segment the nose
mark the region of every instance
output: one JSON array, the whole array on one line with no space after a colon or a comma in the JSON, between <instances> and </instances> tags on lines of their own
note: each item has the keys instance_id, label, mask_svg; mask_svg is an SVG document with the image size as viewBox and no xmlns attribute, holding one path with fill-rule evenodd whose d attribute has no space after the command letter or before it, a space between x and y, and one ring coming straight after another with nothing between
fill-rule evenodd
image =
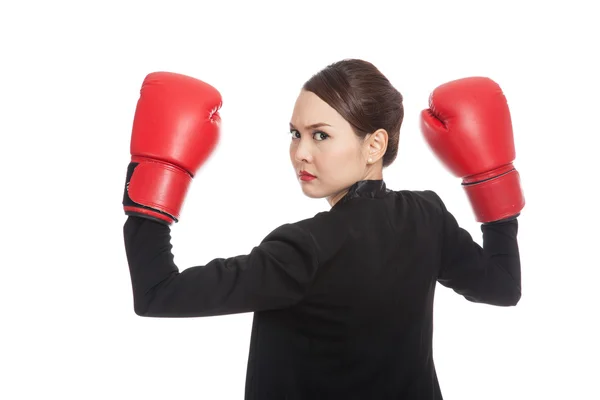
<instances>
[{"instance_id":1,"label":"nose","mask_svg":"<svg viewBox=\"0 0 600 400\"><path fill-rule=\"evenodd\" d=\"M310 146L310 141L304 141L301 139L292 144L292 152L294 153L294 157L297 162L312 162L312 156Z\"/></svg>"}]
</instances>

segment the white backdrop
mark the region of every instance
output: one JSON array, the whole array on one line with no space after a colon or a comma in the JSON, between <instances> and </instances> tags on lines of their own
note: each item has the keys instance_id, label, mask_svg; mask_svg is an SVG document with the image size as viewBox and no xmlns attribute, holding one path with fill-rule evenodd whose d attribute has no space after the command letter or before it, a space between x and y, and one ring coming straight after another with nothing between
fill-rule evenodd
<instances>
[{"instance_id":1,"label":"white backdrop","mask_svg":"<svg viewBox=\"0 0 600 400\"><path fill-rule=\"evenodd\" d=\"M419 134L418 119L432 89L445 81L478 74L491 77L503 87L512 111L517 157L527 204L521 216L519 239L522 258L523 296L517 307L505 308L474 304L438 284L435 306L434 355L444 399L599 399L598 290L599 269L598 160L599 27L590 2L532 2L426 1L310 2L167 1L124 2L4 2L0 8L0 120L2 177L0 199L3 212L1 257L0 398L5 399L242 399L252 314L190 319L146 319L135 315L122 235L125 218L121 204L133 116L141 82L148 72L163 70L192 75L217 87L223 95L221 144L193 181L180 222L172 228L175 259L180 269L248 252L272 229L328 209L327 201L304 198L288 158L288 123L299 88L311 75L335 60L354 57L372 61L406 97L398 160L383 173L391 189L435 189L464 228L481 244L481 232L458 180L442 167Z\"/></svg>"}]
</instances>

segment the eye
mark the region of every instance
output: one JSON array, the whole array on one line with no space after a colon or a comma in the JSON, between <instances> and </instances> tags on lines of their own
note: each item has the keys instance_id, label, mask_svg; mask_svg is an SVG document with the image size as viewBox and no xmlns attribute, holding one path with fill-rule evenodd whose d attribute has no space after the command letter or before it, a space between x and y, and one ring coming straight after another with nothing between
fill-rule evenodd
<instances>
[{"instance_id":1,"label":"eye","mask_svg":"<svg viewBox=\"0 0 600 400\"><path fill-rule=\"evenodd\" d=\"M313 138L318 141L323 141L329 137L329 135L325 133L320 131L317 131L313 133ZM292 135L292 140L299 139L300 137L300 132L297 130L290 130L290 134Z\"/></svg>"},{"instance_id":2,"label":"eye","mask_svg":"<svg viewBox=\"0 0 600 400\"><path fill-rule=\"evenodd\" d=\"M318 141L322 141L328 138L329 136L329 135L323 132L318 131L313 134L313 137L317 138Z\"/></svg>"}]
</instances>

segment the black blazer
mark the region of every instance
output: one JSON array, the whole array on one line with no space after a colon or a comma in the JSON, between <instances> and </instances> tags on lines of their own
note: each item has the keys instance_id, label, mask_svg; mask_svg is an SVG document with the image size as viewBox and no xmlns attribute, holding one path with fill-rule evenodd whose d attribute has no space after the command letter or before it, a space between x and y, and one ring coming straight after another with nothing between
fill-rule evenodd
<instances>
[{"instance_id":1,"label":"black blazer","mask_svg":"<svg viewBox=\"0 0 600 400\"><path fill-rule=\"evenodd\" d=\"M432 356L433 309L436 281L472 301L500 306L515 306L522 295L516 219L492 224L482 224L483 249L461 228L434 191L389 191L382 179L356 182L344 197L329 210L308 219L278 227L247 255L215 259L202 266L190 267L180 272L173 261L170 228L163 224L139 217L128 217L124 227L124 236L131 277L136 315L152 317L195 317L254 312L246 381L246 399L442 399Z\"/></svg>"}]
</instances>

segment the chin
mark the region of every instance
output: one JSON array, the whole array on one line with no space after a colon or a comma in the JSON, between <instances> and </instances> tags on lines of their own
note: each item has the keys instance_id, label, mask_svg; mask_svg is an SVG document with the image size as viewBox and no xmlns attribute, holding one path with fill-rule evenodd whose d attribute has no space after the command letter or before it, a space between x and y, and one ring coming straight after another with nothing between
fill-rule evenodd
<instances>
[{"instance_id":1,"label":"chin","mask_svg":"<svg viewBox=\"0 0 600 400\"><path fill-rule=\"evenodd\" d=\"M327 194L323 194L318 192L319 191L311 190L309 189L311 188L302 187L302 191L305 196L311 198L315 199L319 199L323 198L327 196Z\"/></svg>"},{"instance_id":2,"label":"chin","mask_svg":"<svg viewBox=\"0 0 600 400\"><path fill-rule=\"evenodd\" d=\"M310 192L303 190L304 195L307 197L315 199L319 199L325 197L325 196L320 195Z\"/></svg>"}]
</instances>

